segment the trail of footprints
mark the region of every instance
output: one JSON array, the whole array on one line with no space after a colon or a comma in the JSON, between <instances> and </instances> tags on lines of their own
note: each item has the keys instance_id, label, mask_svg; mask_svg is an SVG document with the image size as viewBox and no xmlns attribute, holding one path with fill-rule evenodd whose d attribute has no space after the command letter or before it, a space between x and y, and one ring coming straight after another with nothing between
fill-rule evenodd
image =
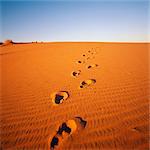
<instances>
[{"instance_id":1,"label":"trail of footprints","mask_svg":"<svg viewBox=\"0 0 150 150\"><path fill-rule=\"evenodd\" d=\"M86 127L87 121L78 116L64 122L60 125L55 134L52 138L49 143L50 145L50 150L52 150L54 149L62 143L66 139L75 132L82 130ZM51 100L54 106L58 106L66 101L69 97L69 93L66 91L57 91L59 92L55 92L50 95ZM81 56L85 58L81 61L81 60L76 61L77 64L85 64L89 61L88 60L93 58L93 55L97 53L96 49L93 49L88 51L88 54L84 54ZM96 83L96 79L91 79L91 78L80 82L79 87L79 89L82 89L92 85ZM71 72L71 76L74 78L76 78L80 76L82 72L81 70L78 70ZM85 66L87 70L97 67L98 67L98 64L90 64ZM92 51L93 50L95 51Z\"/></svg>"},{"instance_id":2,"label":"trail of footprints","mask_svg":"<svg viewBox=\"0 0 150 150\"><path fill-rule=\"evenodd\" d=\"M63 141L67 139L68 137L76 132L83 130L86 126L87 122L86 120L82 119L82 117L78 116L64 122L59 126L55 134L50 140L49 144L50 148L50 150L53 150L60 145ZM92 48L92 50L90 50L86 53L88 54L84 54L83 53L82 58L85 58L84 59L76 61L76 62L79 66L85 64L87 71L91 69L93 69L99 66L98 64L91 64L87 65L86 63L88 63L88 60L93 59L95 58L95 54L97 54L97 49ZM69 93L66 91L59 91L51 94L51 99L54 106L58 106L66 101L69 97ZM79 88L77 89L83 89L88 87L96 83L96 79L90 78L89 79L85 79L85 80L80 82L79 84ZM76 79L77 78L79 78L82 73L82 71L81 70L77 70L72 72L71 71L71 76ZM140 132L136 126L135 128L131 129L132 131L136 131Z\"/></svg>"}]
</instances>

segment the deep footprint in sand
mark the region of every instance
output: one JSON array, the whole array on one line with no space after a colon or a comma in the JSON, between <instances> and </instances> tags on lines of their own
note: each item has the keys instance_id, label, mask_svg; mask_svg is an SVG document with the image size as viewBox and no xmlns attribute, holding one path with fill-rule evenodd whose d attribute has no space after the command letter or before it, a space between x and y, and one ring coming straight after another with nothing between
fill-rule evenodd
<instances>
[{"instance_id":1,"label":"deep footprint in sand","mask_svg":"<svg viewBox=\"0 0 150 150\"><path fill-rule=\"evenodd\" d=\"M51 140L50 145L50 150L53 150L58 146L66 139L75 132L80 131L84 129L87 123L88 122L84 120L80 117L76 117L72 119L62 123L59 127L58 130L54 136Z\"/></svg>"},{"instance_id":2,"label":"deep footprint in sand","mask_svg":"<svg viewBox=\"0 0 150 150\"><path fill-rule=\"evenodd\" d=\"M96 80L94 79L87 79L89 80L85 80L80 83L80 87L79 88L81 89L89 86L96 83Z\"/></svg>"},{"instance_id":3,"label":"deep footprint in sand","mask_svg":"<svg viewBox=\"0 0 150 150\"><path fill-rule=\"evenodd\" d=\"M99 66L97 65L99 64L91 64L93 65L88 65L87 68L88 69L94 68Z\"/></svg>"},{"instance_id":4,"label":"deep footprint in sand","mask_svg":"<svg viewBox=\"0 0 150 150\"><path fill-rule=\"evenodd\" d=\"M66 91L60 91L52 93L50 97L51 97L52 102L54 105L58 105L62 103L63 103L63 101L67 99L69 96L68 92Z\"/></svg>"},{"instance_id":5,"label":"deep footprint in sand","mask_svg":"<svg viewBox=\"0 0 150 150\"><path fill-rule=\"evenodd\" d=\"M74 77L78 77L80 75L81 71L82 70L77 70L79 71L74 71L70 74Z\"/></svg>"}]
</instances>

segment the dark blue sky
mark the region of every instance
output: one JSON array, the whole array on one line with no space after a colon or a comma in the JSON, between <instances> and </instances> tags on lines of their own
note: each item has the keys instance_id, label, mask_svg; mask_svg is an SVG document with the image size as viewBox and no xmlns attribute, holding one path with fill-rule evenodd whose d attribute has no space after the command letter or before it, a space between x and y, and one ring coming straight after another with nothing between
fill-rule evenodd
<instances>
[{"instance_id":1,"label":"dark blue sky","mask_svg":"<svg viewBox=\"0 0 150 150\"><path fill-rule=\"evenodd\" d=\"M2 26L2 37L0 37L0 41L7 39L11 39L15 41L135 41L147 41L148 33L148 1L121 1L123 2L117 1L73 1L68 1L2 1L1 4L2 16L1 14Z\"/></svg>"}]
</instances>

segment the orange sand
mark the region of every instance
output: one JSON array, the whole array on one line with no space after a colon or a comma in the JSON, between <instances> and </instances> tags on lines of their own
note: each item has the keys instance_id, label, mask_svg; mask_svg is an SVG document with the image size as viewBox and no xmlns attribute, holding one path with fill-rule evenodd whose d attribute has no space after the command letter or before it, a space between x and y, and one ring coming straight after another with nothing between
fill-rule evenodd
<instances>
[{"instance_id":1,"label":"orange sand","mask_svg":"<svg viewBox=\"0 0 150 150\"><path fill-rule=\"evenodd\" d=\"M66 139L62 143L58 148L64 150L95 150L99 149L104 150L108 150L112 149L119 150L125 149L148 150L149 146L149 97L148 88L149 84L148 71L148 44L128 43L65 43L42 43L20 44L13 44L0 47L0 57L2 68L1 94L2 94L0 107L1 109L1 148L14 150L19 149L48 149L50 146L48 141L54 136L60 124L74 117L79 116L88 122L86 127L82 130L73 134ZM68 91L69 95L68 99L58 106L54 106L50 98L51 93L58 91ZM95 79L96 83L90 86L80 89L78 88L81 82L88 79ZM71 72L81 70L80 75L76 78L72 77ZM98 66L91 69L87 69L87 65L97 64ZM81 60L84 63L76 63ZM90 51L95 54L87 52Z\"/></svg>"}]
</instances>

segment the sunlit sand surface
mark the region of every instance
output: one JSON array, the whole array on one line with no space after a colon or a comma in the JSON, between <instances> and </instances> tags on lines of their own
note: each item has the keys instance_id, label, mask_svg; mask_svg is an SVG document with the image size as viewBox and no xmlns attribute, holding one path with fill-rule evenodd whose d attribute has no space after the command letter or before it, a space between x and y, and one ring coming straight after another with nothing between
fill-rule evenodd
<instances>
[{"instance_id":1,"label":"sunlit sand surface","mask_svg":"<svg viewBox=\"0 0 150 150\"><path fill-rule=\"evenodd\" d=\"M125 150L129 149L140 150L148 150L149 146L149 95L148 90L149 86L148 69L148 44L128 43L65 43L47 43L11 44L0 46L0 56L2 69L1 72L2 76L1 81L1 121L1 148L5 150L28 149L50 149L52 140L54 136L58 136L57 131L63 134L58 138L62 142L56 146L52 146L54 149L65 150ZM96 64L99 66L87 69L87 66ZM81 85L86 88L79 89L80 85L83 81L87 84ZM55 100L61 102L55 106ZM52 144L58 143L55 138ZM75 78L72 73L81 70L75 74ZM66 92L69 94L63 93L58 92ZM77 120L74 118L78 116Z\"/></svg>"}]
</instances>

